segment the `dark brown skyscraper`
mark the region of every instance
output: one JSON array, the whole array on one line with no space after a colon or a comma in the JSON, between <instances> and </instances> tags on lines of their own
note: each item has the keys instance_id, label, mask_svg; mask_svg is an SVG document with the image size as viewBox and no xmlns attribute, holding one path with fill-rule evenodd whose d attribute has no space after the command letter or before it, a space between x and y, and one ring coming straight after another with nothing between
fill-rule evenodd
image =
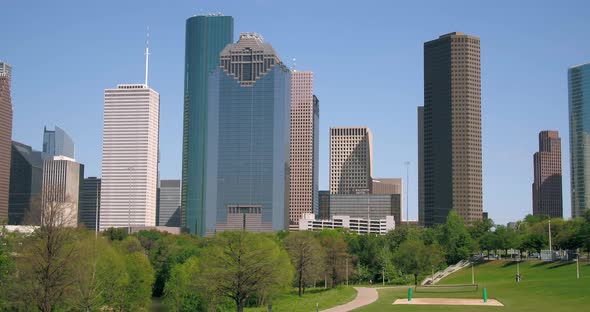
<instances>
[{"instance_id":1,"label":"dark brown skyscraper","mask_svg":"<svg viewBox=\"0 0 590 312\"><path fill-rule=\"evenodd\" d=\"M11 90L11 66L3 62L0 62L0 222L7 221L8 215L9 189L10 170L11 162L12 130L12 113Z\"/></svg>"},{"instance_id":2,"label":"dark brown skyscraper","mask_svg":"<svg viewBox=\"0 0 590 312\"><path fill-rule=\"evenodd\" d=\"M481 129L481 84L480 61L480 38L456 32L440 36L440 38L424 43L424 160L424 222L427 227L445 222L450 210L454 209L468 223L481 219L483 207L482 198L482 152Z\"/></svg>"},{"instance_id":3,"label":"dark brown skyscraper","mask_svg":"<svg viewBox=\"0 0 590 312\"><path fill-rule=\"evenodd\" d=\"M533 200L533 215L548 215L553 218L563 218L562 195L562 180L561 157L561 140L557 131L541 131L539 134L539 152L534 153L534 181L532 186Z\"/></svg>"}]
</instances>

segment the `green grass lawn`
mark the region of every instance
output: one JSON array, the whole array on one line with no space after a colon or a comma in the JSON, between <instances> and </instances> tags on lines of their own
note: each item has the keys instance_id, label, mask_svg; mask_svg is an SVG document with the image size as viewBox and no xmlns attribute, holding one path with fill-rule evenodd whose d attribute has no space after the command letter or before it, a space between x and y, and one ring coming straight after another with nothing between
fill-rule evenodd
<instances>
[{"instance_id":1,"label":"green grass lawn","mask_svg":"<svg viewBox=\"0 0 590 312\"><path fill-rule=\"evenodd\" d=\"M282 295L275 299L272 306L274 311L305 312L315 311L316 307L316 303L319 303L320 310L325 309L352 301L356 296L356 291L351 287L346 287L342 286L334 289L328 289L318 288L306 289L305 294L301 297L298 296L297 289L293 289L290 293ZM267 311L266 307L260 307L258 308L248 308L244 311L251 312L265 312Z\"/></svg>"},{"instance_id":2,"label":"green grass lawn","mask_svg":"<svg viewBox=\"0 0 590 312\"><path fill-rule=\"evenodd\" d=\"M581 278L576 280L576 263L548 263L539 261L520 263L520 271L523 277L521 283L515 282L516 263L509 261L492 261L475 267L475 281L480 286L478 292L450 293L414 293L414 298L432 298L436 297L457 298L482 298L482 287L487 288L488 298L494 298L503 303L505 307L452 306L414 305L416 306L392 305L394 300L400 298L407 298L407 288L396 288L379 290L379 299L375 303L354 311L499 311L507 312L512 311L586 311L590 309L590 265L584 262L580 264ZM471 284L471 268L466 268L444 279L440 284Z\"/></svg>"}]
</instances>

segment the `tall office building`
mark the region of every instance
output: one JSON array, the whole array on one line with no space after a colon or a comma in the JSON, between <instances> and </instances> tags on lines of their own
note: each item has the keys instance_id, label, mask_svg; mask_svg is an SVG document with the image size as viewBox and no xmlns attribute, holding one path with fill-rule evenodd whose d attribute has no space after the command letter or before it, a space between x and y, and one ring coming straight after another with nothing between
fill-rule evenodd
<instances>
[{"instance_id":1,"label":"tall office building","mask_svg":"<svg viewBox=\"0 0 590 312\"><path fill-rule=\"evenodd\" d=\"M102 162L102 171L99 226L101 230L112 227L155 226L156 222L156 199L158 172L159 116L160 95L146 84L122 84L113 89L106 89L104 93L104 116Z\"/></svg>"},{"instance_id":2,"label":"tall office building","mask_svg":"<svg viewBox=\"0 0 590 312\"><path fill-rule=\"evenodd\" d=\"M79 208L79 198L80 190L84 175L84 166L76 162L75 160L65 156L55 156L51 159L44 160L43 171L42 193L41 197L42 207L46 207L49 209L58 209L57 219L59 218L58 222L62 222L68 226L74 227L78 226L79 220L78 210ZM43 214L41 214L41 223L44 223Z\"/></svg>"},{"instance_id":3,"label":"tall office building","mask_svg":"<svg viewBox=\"0 0 590 312\"><path fill-rule=\"evenodd\" d=\"M372 135L369 128L365 127L334 127L330 129L330 194L344 194L371 193L372 185Z\"/></svg>"},{"instance_id":4,"label":"tall office building","mask_svg":"<svg viewBox=\"0 0 590 312\"><path fill-rule=\"evenodd\" d=\"M418 187L418 221L419 225L424 226L425 221L424 218L424 107L419 105L417 110L418 114L418 119L417 123L418 127Z\"/></svg>"},{"instance_id":5,"label":"tall office building","mask_svg":"<svg viewBox=\"0 0 590 312\"><path fill-rule=\"evenodd\" d=\"M400 224L404 218L403 201L403 182L402 178L373 178L372 183L372 195L391 195L392 210L392 214L395 218L395 223Z\"/></svg>"},{"instance_id":6,"label":"tall office building","mask_svg":"<svg viewBox=\"0 0 590 312\"><path fill-rule=\"evenodd\" d=\"M43 173L43 162L42 153L38 151L34 151L30 146L17 142L13 141L12 145L10 179L9 205L8 212L8 224L13 225L40 225L40 210L41 204L40 197L42 189Z\"/></svg>"},{"instance_id":7,"label":"tall office building","mask_svg":"<svg viewBox=\"0 0 590 312\"><path fill-rule=\"evenodd\" d=\"M209 91L208 78L209 73L219 68L219 54L227 45L233 42L234 21L232 16L211 16L195 16L187 19L186 24L184 94L184 117L183 140L181 222L183 227L187 228L192 234L205 235L205 227L206 169L208 165L206 145L209 136L207 132L208 124L207 114L208 110Z\"/></svg>"},{"instance_id":8,"label":"tall office building","mask_svg":"<svg viewBox=\"0 0 590 312\"><path fill-rule=\"evenodd\" d=\"M80 193L79 216L79 222L89 229L95 230L97 225L97 215L100 221L100 206L101 184L101 178L90 177L83 180Z\"/></svg>"},{"instance_id":9,"label":"tall office building","mask_svg":"<svg viewBox=\"0 0 590 312\"><path fill-rule=\"evenodd\" d=\"M43 144L43 152L50 158L54 156L65 156L71 158L75 158L75 148L74 143L70 136L62 129L57 126L56 125L54 130L47 130L46 126L44 129Z\"/></svg>"},{"instance_id":10,"label":"tall office building","mask_svg":"<svg viewBox=\"0 0 590 312\"><path fill-rule=\"evenodd\" d=\"M562 195L562 179L561 156L561 140L557 131L541 131L539 134L539 151L534 154L534 181L532 185L533 203L533 215L547 215L553 218L563 218Z\"/></svg>"},{"instance_id":11,"label":"tall office building","mask_svg":"<svg viewBox=\"0 0 590 312\"><path fill-rule=\"evenodd\" d=\"M313 93L313 73L308 71L296 71L292 71L291 89L291 96L290 165L289 219L291 224L297 224L304 213L318 213L318 153L319 101Z\"/></svg>"},{"instance_id":12,"label":"tall office building","mask_svg":"<svg viewBox=\"0 0 590 312\"><path fill-rule=\"evenodd\" d=\"M482 199L481 83L480 64L480 38L456 32L441 36L437 39L424 43L424 218L426 227L446 222L447 214L453 209L468 223L482 219L483 204Z\"/></svg>"},{"instance_id":13,"label":"tall office building","mask_svg":"<svg viewBox=\"0 0 590 312\"><path fill-rule=\"evenodd\" d=\"M227 46L220 54L220 66L210 74L209 79L207 123L207 143L205 148L207 152L205 213L206 233L231 229L240 229L252 231L272 231L285 229L288 225L290 138L291 72L281 61L276 52L269 43L265 43L261 35L254 33L242 33L238 42Z\"/></svg>"},{"instance_id":14,"label":"tall office building","mask_svg":"<svg viewBox=\"0 0 590 312\"><path fill-rule=\"evenodd\" d=\"M330 213L330 191L324 190L318 192L319 202L319 207L318 211L317 216L320 219L329 219L331 214Z\"/></svg>"},{"instance_id":15,"label":"tall office building","mask_svg":"<svg viewBox=\"0 0 590 312\"><path fill-rule=\"evenodd\" d=\"M0 61L0 222L7 221L8 217L9 193L9 185L11 161L12 131L12 120L13 116L11 94L11 75L12 69L9 64Z\"/></svg>"},{"instance_id":16,"label":"tall office building","mask_svg":"<svg viewBox=\"0 0 590 312\"><path fill-rule=\"evenodd\" d=\"M158 226L180 227L181 184L181 180L161 180L158 195Z\"/></svg>"},{"instance_id":17,"label":"tall office building","mask_svg":"<svg viewBox=\"0 0 590 312\"><path fill-rule=\"evenodd\" d=\"M583 217L585 209L590 208L590 164L590 132L590 120L586 117L590 115L590 63L586 63L568 68L569 114L570 148L571 180L571 213L572 217Z\"/></svg>"}]
</instances>

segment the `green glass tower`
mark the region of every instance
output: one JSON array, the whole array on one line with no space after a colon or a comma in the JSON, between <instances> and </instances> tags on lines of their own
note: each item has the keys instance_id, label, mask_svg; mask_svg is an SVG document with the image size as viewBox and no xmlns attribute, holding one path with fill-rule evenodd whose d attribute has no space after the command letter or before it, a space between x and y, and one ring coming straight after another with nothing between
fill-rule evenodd
<instances>
[{"instance_id":1,"label":"green glass tower","mask_svg":"<svg viewBox=\"0 0 590 312\"><path fill-rule=\"evenodd\" d=\"M205 177L207 165L206 155L207 135L208 87L208 74L219 67L219 54L229 44L233 42L234 22L232 16L209 15L190 17L186 22L184 101L183 150L182 177L181 223L191 234L205 235Z\"/></svg>"}]
</instances>

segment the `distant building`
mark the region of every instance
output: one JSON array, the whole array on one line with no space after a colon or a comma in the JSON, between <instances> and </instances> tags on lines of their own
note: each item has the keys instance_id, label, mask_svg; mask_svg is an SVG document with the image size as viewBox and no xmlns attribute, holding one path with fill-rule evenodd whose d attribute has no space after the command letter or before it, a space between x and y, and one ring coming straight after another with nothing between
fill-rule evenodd
<instances>
[{"instance_id":1,"label":"distant building","mask_svg":"<svg viewBox=\"0 0 590 312\"><path fill-rule=\"evenodd\" d=\"M54 156L65 156L74 159L75 157L75 146L73 141L69 135L62 129L56 126L54 130L47 130L46 126L44 129L43 142L43 151L50 159Z\"/></svg>"},{"instance_id":2,"label":"distant building","mask_svg":"<svg viewBox=\"0 0 590 312\"><path fill-rule=\"evenodd\" d=\"M290 153L290 180L289 203L289 220L290 224L296 225L304 212L318 214L318 183L319 109L319 101L313 93L313 73L309 71L294 71L291 76L291 98Z\"/></svg>"},{"instance_id":3,"label":"distant building","mask_svg":"<svg viewBox=\"0 0 590 312\"><path fill-rule=\"evenodd\" d=\"M562 179L561 156L561 140L557 131L541 131L539 134L539 151L534 154L534 181L532 185L533 201L533 215L547 215L553 218L563 218L562 195Z\"/></svg>"},{"instance_id":4,"label":"distant building","mask_svg":"<svg viewBox=\"0 0 590 312\"><path fill-rule=\"evenodd\" d=\"M586 63L568 68L569 120L570 142L571 188L571 213L572 217L583 217L585 209L590 208L590 152L590 140L588 139L590 135L590 100L590 63Z\"/></svg>"},{"instance_id":5,"label":"distant building","mask_svg":"<svg viewBox=\"0 0 590 312\"><path fill-rule=\"evenodd\" d=\"M371 219L369 220L361 218L356 218L348 216L334 216L330 219L325 220L321 219L316 219L313 214L304 214L302 219L299 222L299 230L303 231L308 230L317 231L325 229L336 229L341 228L348 229L352 232L359 234L368 234L366 233L384 235L390 231L395 229L395 221L393 216L387 216L381 219Z\"/></svg>"},{"instance_id":6,"label":"distant building","mask_svg":"<svg viewBox=\"0 0 590 312\"><path fill-rule=\"evenodd\" d=\"M289 196L291 73L281 60L271 44L264 42L263 37L256 33L242 33L237 43L228 45L221 52L219 66L209 74L208 102L206 140L204 147L207 152L206 173L205 222L206 234L233 229L244 229L244 223L239 222L246 215L246 231L274 231L287 229L289 222L288 210Z\"/></svg>"},{"instance_id":7,"label":"distant building","mask_svg":"<svg viewBox=\"0 0 590 312\"><path fill-rule=\"evenodd\" d=\"M97 214L100 221L100 207L101 185L101 179L94 177L84 178L80 194L79 222L85 226L88 229L96 230L97 220Z\"/></svg>"},{"instance_id":8,"label":"distant building","mask_svg":"<svg viewBox=\"0 0 590 312\"><path fill-rule=\"evenodd\" d=\"M425 210L424 203L424 106L418 106L418 145L418 221L420 225L424 226L425 222L425 218L424 214Z\"/></svg>"},{"instance_id":9,"label":"distant building","mask_svg":"<svg viewBox=\"0 0 590 312\"><path fill-rule=\"evenodd\" d=\"M156 211L158 168L160 96L156 91L144 84L121 84L113 89L105 89L104 94L104 116L102 162L101 192L99 225L101 230L113 227L146 226L156 226Z\"/></svg>"},{"instance_id":10,"label":"distant building","mask_svg":"<svg viewBox=\"0 0 590 312\"><path fill-rule=\"evenodd\" d=\"M385 194L381 195L373 194L330 194L330 218L337 215L342 216L348 216L356 218L383 219L388 216L393 216L398 224L401 222L401 196L398 194Z\"/></svg>"},{"instance_id":11,"label":"distant building","mask_svg":"<svg viewBox=\"0 0 590 312\"><path fill-rule=\"evenodd\" d=\"M158 195L158 226L176 227L180 227L181 220L180 215L181 193L181 180L161 180Z\"/></svg>"},{"instance_id":12,"label":"distant building","mask_svg":"<svg viewBox=\"0 0 590 312\"><path fill-rule=\"evenodd\" d=\"M78 215L80 187L83 181L84 173L84 166L65 156L54 156L53 159L44 160L43 173L42 198L41 196L42 207L49 208L47 207L58 208L63 215L61 217L65 225L73 227L77 227L79 222L79 213ZM41 215L41 223L43 223L43 212Z\"/></svg>"},{"instance_id":13,"label":"distant building","mask_svg":"<svg viewBox=\"0 0 590 312\"><path fill-rule=\"evenodd\" d=\"M190 233L205 236L207 217L211 218L205 207L205 200L208 189L206 184L207 156L208 151L206 148L209 137L208 131L209 87L209 73L219 68L219 56L222 50L229 44L234 42L234 21L232 16L211 15L203 16L192 16L186 20L184 78L184 112L183 135L182 176L182 201L181 206L182 214L181 219L183 227L187 228Z\"/></svg>"},{"instance_id":14,"label":"distant building","mask_svg":"<svg viewBox=\"0 0 590 312\"><path fill-rule=\"evenodd\" d=\"M489 216L488 217L488 212L482 212L482 220L488 220Z\"/></svg>"},{"instance_id":15,"label":"distant building","mask_svg":"<svg viewBox=\"0 0 590 312\"><path fill-rule=\"evenodd\" d=\"M36 225L40 224L41 195L43 178L43 161L41 152L33 150L30 146L17 142L13 141L12 146L10 186L8 218L8 224L15 225L35 224Z\"/></svg>"},{"instance_id":16,"label":"distant building","mask_svg":"<svg viewBox=\"0 0 590 312\"><path fill-rule=\"evenodd\" d=\"M469 224L482 218L483 205L482 188L482 146L481 101L480 42L480 38L458 32L453 32L424 43L424 153L424 224L429 227L444 223L450 211L454 210Z\"/></svg>"},{"instance_id":17,"label":"distant building","mask_svg":"<svg viewBox=\"0 0 590 312\"><path fill-rule=\"evenodd\" d=\"M11 77L12 67L8 64L4 62L0 62L0 222L8 220L9 197L11 160L12 132L13 112L11 96Z\"/></svg>"},{"instance_id":18,"label":"distant building","mask_svg":"<svg viewBox=\"0 0 590 312\"><path fill-rule=\"evenodd\" d=\"M319 208L318 215L317 213L319 219L329 219L330 217L330 191L329 191L323 190L325 191L319 191Z\"/></svg>"},{"instance_id":19,"label":"distant building","mask_svg":"<svg viewBox=\"0 0 590 312\"><path fill-rule=\"evenodd\" d=\"M402 222L404 214L403 207L403 185L402 178L373 178L372 183L372 194L377 195L395 195L395 201L399 200L399 215L396 215L397 222Z\"/></svg>"},{"instance_id":20,"label":"distant building","mask_svg":"<svg viewBox=\"0 0 590 312\"><path fill-rule=\"evenodd\" d=\"M330 194L355 194L360 192L371 193L372 183L372 135L370 129L366 127L334 127L330 129Z\"/></svg>"}]
</instances>

